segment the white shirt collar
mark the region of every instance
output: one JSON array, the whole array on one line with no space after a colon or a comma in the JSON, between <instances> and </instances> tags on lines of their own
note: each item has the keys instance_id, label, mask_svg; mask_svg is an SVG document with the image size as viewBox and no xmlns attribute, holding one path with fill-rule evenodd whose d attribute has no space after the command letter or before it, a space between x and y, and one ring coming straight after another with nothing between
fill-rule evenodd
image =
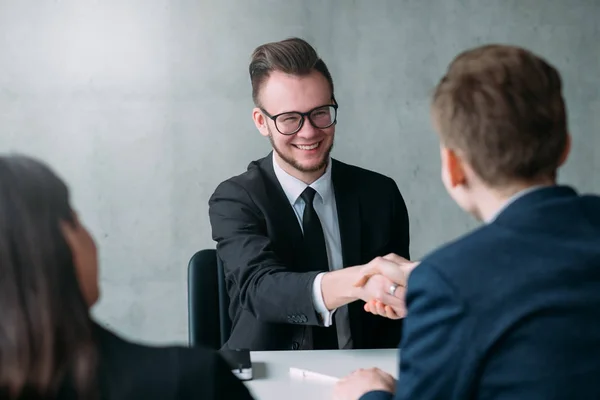
<instances>
[{"instance_id":1,"label":"white shirt collar","mask_svg":"<svg viewBox=\"0 0 600 400\"><path fill-rule=\"evenodd\" d=\"M522 190L518 192L512 196L504 203L502 207L493 214L485 223L490 223L494 222L501 213L513 203L520 198L528 194L538 190L544 188L548 187L548 185L535 185Z\"/></svg>"},{"instance_id":2,"label":"white shirt collar","mask_svg":"<svg viewBox=\"0 0 600 400\"><path fill-rule=\"evenodd\" d=\"M307 186L311 186L316 192L323 202L323 203L327 203L330 199L333 193L332 189L331 170L332 163L330 158L328 161L326 169L324 174L310 185L307 184L284 171L278 164L275 159L275 155L273 155L273 166L275 174L285 193L291 205L295 204L298 199Z\"/></svg>"}]
</instances>

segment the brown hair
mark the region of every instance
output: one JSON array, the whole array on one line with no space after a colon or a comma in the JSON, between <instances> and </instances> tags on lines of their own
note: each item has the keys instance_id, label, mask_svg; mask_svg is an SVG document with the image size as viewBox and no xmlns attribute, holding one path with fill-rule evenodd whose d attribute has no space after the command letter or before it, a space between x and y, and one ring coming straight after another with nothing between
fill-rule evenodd
<instances>
[{"instance_id":1,"label":"brown hair","mask_svg":"<svg viewBox=\"0 0 600 400\"><path fill-rule=\"evenodd\" d=\"M60 222L74 223L67 186L47 167L26 156L0 156L0 399L58 398L59 394L77 394L76 398L92 399L99 397L96 376L97 355L93 337L93 327L86 302L80 290L71 251L60 229Z\"/></svg>"},{"instance_id":2,"label":"brown hair","mask_svg":"<svg viewBox=\"0 0 600 400\"><path fill-rule=\"evenodd\" d=\"M478 176L486 183L493 186L501 186L516 181L531 181L544 177L554 177L567 143L567 122L560 75L554 67L529 51L518 47L502 45L487 45L463 52L455 58L436 88L432 104L432 113L444 146L454 150L466 159Z\"/></svg>"},{"instance_id":3,"label":"brown hair","mask_svg":"<svg viewBox=\"0 0 600 400\"><path fill-rule=\"evenodd\" d=\"M290 38L282 41L274 42L261 45L254 50L249 67L252 89L252 97L255 105L259 105L258 99L261 86L271 73L276 70L287 74L300 75L305 75L315 70L321 73L326 78L330 85L331 92L333 97L334 89L333 80L325 63L318 55L316 51L309 43L302 39L298 38Z\"/></svg>"}]
</instances>

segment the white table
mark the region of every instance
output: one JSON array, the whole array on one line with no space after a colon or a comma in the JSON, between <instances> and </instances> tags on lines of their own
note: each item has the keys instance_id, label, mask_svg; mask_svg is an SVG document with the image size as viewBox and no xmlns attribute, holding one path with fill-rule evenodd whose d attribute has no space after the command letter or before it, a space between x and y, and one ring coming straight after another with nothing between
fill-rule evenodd
<instances>
[{"instance_id":1,"label":"white table","mask_svg":"<svg viewBox=\"0 0 600 400\"><path fill-rule=\"evenodd\" d=\"M398 349L384 349L382 350L342 350L308 351L274 351L252 352L251 357L253 368L253 380L245 382L256 400L292 400L301 399L320 400L331 399L331 394L333 383L294 379L290 377L289 372L290 367L300 368L340 378L359 368L377 367L397 377L398 361Z\"/></svg>"}]
</instances>

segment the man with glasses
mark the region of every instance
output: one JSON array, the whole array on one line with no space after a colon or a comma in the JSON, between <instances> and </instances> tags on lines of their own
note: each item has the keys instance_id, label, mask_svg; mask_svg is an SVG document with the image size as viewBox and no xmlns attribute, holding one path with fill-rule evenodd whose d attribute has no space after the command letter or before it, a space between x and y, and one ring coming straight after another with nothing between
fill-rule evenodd
<instances>
[{"instance_id":1,"label":"man with glasses","mask_svg":"<svg viewBox=\"0 0 600 400\"><path fill-rule=\"evenodd\" d=\"M259 46L253 54L249 69L254 103L253 120L259 132L270 140L274 151L264 158L250 163L247 171L220 184L209 201L209 214L218 254L223 263L231 304L232 332L224 348L248 348L252 350L383 348L397 347L404 313L404 288L382 275L372 276L363 286L357 285L367 268L392 264L402 267L409 256L409 223L405 203L394 181L380 174L331 159L338 108L329 71L314 49L304 40L295 38ZM372 302L366 308L378 306L384 317L365 312L364 302Z\"/></svg>"}]
</instances>

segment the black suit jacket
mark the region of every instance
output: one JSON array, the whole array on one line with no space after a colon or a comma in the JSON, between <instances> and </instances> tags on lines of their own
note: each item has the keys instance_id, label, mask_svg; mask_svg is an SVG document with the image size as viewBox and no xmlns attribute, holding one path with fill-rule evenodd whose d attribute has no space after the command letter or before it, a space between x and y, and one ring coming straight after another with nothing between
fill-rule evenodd
<instances>
[{"instance_id":1,"label":"black suit jacket","mask_svg":"<svg viewBox=\"0 0 600 400\"><path fill-rule=\"evenodd\" d=\"M395 399L544 399L600 399L600 196L578 196L571 188L561 186L541 189L525 195L510 205L491 223L425 258L409 277L407 294L408 314L405 320L398 385ZM392 399L392 394L372 392L360 400Z\"/></svg>"},{"instance_id":2,"label":"black suit jacket","mask_svg":"<svg viewBox=\"0 0 600 400\"><path fill-rule=\"evenodd\" d=\"M272 163L272 153L265 158L251 163L246 172L225 181L218 186L209 201L209 212L213 238L217 243L217 251L224 264L229 295L232 330L230 338L225 347L258 350L282 350L311 348L309 330L311 326L322 325L313 306L312 297L312 283L319 272L301 262L302 231L293 209L275 175ZM409 258L409 230L407 210L403 199L394 181L380 174L332 160L332 179L339 221L344 267L367 263L377 256L393 253ZM363 302L355 302L349 305L350 328L355 348L389 348L398 346L402 322L371 315L362 310Z\"/></svg>"},{"instance_id":3,"label":"black suit jacket","mask_svg":"<svg viewBox=\"0 0 600 400\"><path fill-rule=\"evenodd\" d=\"M232 374L229 367L216 351L202 348L168 347L154 347L139 345L126 341L100 326L96 326L96 334L99 356L99 380L103 399L110 400L141 399L179 400L190 399L234 399L248 400L252 398L246 386Z\"/></svg>"}]
</instances>

